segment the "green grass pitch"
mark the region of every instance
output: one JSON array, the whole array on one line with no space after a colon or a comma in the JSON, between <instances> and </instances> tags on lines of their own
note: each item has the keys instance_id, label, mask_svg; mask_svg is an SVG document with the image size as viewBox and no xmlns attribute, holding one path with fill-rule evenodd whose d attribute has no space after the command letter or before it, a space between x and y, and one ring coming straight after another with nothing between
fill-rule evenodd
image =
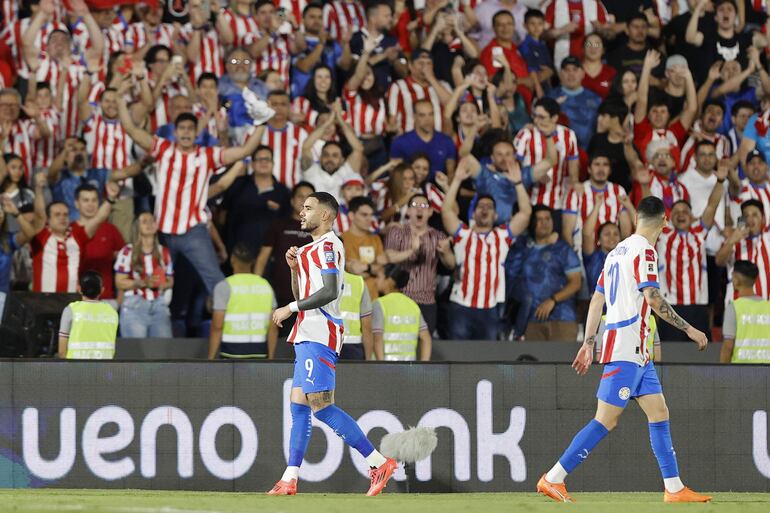
<instances>
[{"instance_id":1,"label":"green grass pitch","mask_svg":"<svg viewBox=\"0 0 770 513\"><path fill-rule=\"evenodd\" d=\"M268 497L263 494L126 490L0 490L0 510L4 513L43 513L66 512L109 513L362 513L497 513L522 511L528 513L563 511L593 513L636 513L659 512L665 506L668 511L675 510L714 512L767 513L770 509L770 494L754 493L715 493L712 504L663 505L661 493L573 493L576 503L570 505L558 504L533 493L387 494L374 498L353 494L303 494L293 497Z\"/></svg>"}]
</instances>

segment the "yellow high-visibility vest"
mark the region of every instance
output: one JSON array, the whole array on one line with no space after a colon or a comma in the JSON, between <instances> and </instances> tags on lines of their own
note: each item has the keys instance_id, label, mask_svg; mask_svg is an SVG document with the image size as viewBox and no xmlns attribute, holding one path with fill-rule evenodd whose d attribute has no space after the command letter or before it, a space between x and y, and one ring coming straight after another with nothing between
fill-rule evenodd
<instances>
[{"instance_id":1,"label":"yellow high-visibility vest","mask_svg":"<svg viewBox=\"0 0 770 513\"><path fill-rule=\"evenodd\" d=\"M361 322L360 318L361 310L361 301L363 293L367 290L363 278L360 276L345 272L344 275L344 286L340 306L341 313L344 323L344 344L360 344L362 340Z\"/></svg>"},{"instance_id":2,"label":"yellow high-visibility vest","mask_svg":"<svg viewBox=\"0 0 770 513\"><path fill-rule=\"evenodd\" d=\"M230 294L225 313L220 351L220 356L228 358L267 358L267 335L271 321L270 316L273 308L274 296L273 289L265 279L257 275L249 273L239 273L225 279L230 286Z\"/></svg>"},{"instance_id":3,"label":"yellow high-visibility vest","mask_svg":"<svg viewBox=\"0 0 770 513\"><path fill-rule=\"evenodd\" d=\"M770 363L770 301L745 298L738 298L733 302L736 316L736 331L735 344L732 355L731 363Z\"/></svg>"},{"instance_id":4,"label":"yellow high-visibility vest","mask_svg":"<svg viewBox=\"0 0 770 513\"><path fill-rule=\"evenodd\" d=\"M377 299L383 311L384 323L383 339L385 360L394 361L413 361L417 359L417 348L421 313L418 304L402 293L394 292Z\"/></svg>"},{"instance_id":5,"label":"yellow high-visibility vest","mask_svg":"<svg viewBox=\"0 0 770 513\"><path fill-rule=\"evenodd\" d=\"M77 301L69 305L72 312L72 322L67 345L66 359L114 359L116 337L119 321L119 316L115 309L107 303L99 301Z\"/></svg>"}]
</instances>

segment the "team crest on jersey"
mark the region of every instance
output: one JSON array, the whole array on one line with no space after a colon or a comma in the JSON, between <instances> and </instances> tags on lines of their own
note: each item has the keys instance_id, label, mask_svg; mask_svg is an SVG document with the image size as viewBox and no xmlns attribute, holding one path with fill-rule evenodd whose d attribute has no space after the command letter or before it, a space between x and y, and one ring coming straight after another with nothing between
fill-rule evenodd
<instances>
[{"instance_id":1,"label":"team crest on jersey","mask_svg":"<svg viewBox=\"0 0 770 513\"><path fill-rule=\"evenodd\" d=\"M326 263L331 263L335 261L334 247L332 242L324 242L324 249L323 247L325 259Z\"/></svg>"},{"instance_id":2,"label":"team crest on jersey","mask_svg":"<svg viewBox=\"0 0 770 513\"><path fill-rule=\"evenodd\" d=\"M652 249L646 249L645 252L645 260L649 262L655 262L655 251Z\"/></svg>"},{"instance_id":3,"label":"team crest on jersey","mask_svg":"<svg viewBox=\"0 0 770 513\"><path fill-rule=\"evenodd\" d=\"M628 387L623 387L619 390L618 395L621 400L625 400L629 399L630 395L630 388Z\"/></svg>"}]
</instances>

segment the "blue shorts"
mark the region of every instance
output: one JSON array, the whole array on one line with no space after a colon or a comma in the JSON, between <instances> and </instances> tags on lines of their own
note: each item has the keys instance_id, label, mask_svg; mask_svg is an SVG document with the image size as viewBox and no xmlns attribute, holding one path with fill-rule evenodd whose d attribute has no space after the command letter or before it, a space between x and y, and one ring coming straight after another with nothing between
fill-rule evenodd
<instances>
[{"instance_id":1,"label":"blue shorts","mask_svg":"<svg viewBox=\"0 0 770 513\"><path fill-rule=\"evenodd\" d=\"M314 342L294 343L295 355L295 363L292 388L301 387L305 394L335 389L336 373L336 367L338 356L335 351L324 345Z\"/></svg>"},{"instance_id":2,"label":"blue shorts","mask_svg":"<svg viewBox=\"0 0 770 513\"><path fill-rule=\"evenodd\" d=\"M620 361L611 363L605 365L597 393L597 398L609 404L623 408L627 405L629 399L645 395L662 393L662 388L653 364L649 362L646 366L640 366L631 362Z\"/></svg>"}]
</instances>

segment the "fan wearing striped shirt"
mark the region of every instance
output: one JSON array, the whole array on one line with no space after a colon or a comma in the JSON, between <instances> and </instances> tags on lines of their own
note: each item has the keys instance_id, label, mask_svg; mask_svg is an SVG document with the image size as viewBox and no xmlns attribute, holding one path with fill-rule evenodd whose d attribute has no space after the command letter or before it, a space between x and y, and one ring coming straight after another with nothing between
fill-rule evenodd
<instances>
[{"instance_id":1,"label":"fan wearing striped shirt","mask_svg":"<svg viewBox=\"0 0 770 513\"><path fill-rule=\"evenodd\" d=\"M467 159L463 159L458 166L446 196L441 213L445 230L453 236L454 252L458 273L450 297L450 317L448 334L450 339L497 340L500 324L500 307L504 305L506 289L504 263L510 247L519 235L527 229L532 209L518 163L512 160L505 176L515 187L519 209L506 224L496 226L497 218L495 199L487 194L478 196L473 214L473 223L470 227L458 218L456 198L462 182L470 176Z\"/></svg>"},{"instance_id":2,"label":"fan wearing striped shirt","mask_svg":"<svg viewBox=\"0 0 770 513\"><path fill-rule=\"evenodd\" d=\"M693 326L704 332L708 332L709 292L706 256L706 237L714 224L720 202L724 196L728 171L728 167L720 165L716 172L717 180L709 196L707 205L700 219L695 218L690 202L683 200L678 201L671 207L670 218L671 226L665 226L655 246L660 257L658 269L663 297L672 305L676 305L680 316ZM658 329L663 340L681 340L682 336L666 323L660 323Z\"/></svg>"},{"instance_id":3,"label":"fan wearing striped shirt","mask_svg":"<svg viewBox=\"0 0 770 513\"><path fill-rule=\"evenodd\" d=\"M170 250L173 261L182 252L200 276L209 294L213 292L215 285L224 279L207 226L210 216L206 206L210 177L226 172L226 167L254 153L264 133L264 125L257 126L242 146L226 148L216 146L202 147L195 144L198 120L193 113L183 113L175 118L175 142L157 137L136 126L128 110L124 94L129 85L123 84L117 96L120 120L126 132L136 144L155 158L158 187L155 215L161 234L161 241Z\"/></svg>"}]
</instances>

